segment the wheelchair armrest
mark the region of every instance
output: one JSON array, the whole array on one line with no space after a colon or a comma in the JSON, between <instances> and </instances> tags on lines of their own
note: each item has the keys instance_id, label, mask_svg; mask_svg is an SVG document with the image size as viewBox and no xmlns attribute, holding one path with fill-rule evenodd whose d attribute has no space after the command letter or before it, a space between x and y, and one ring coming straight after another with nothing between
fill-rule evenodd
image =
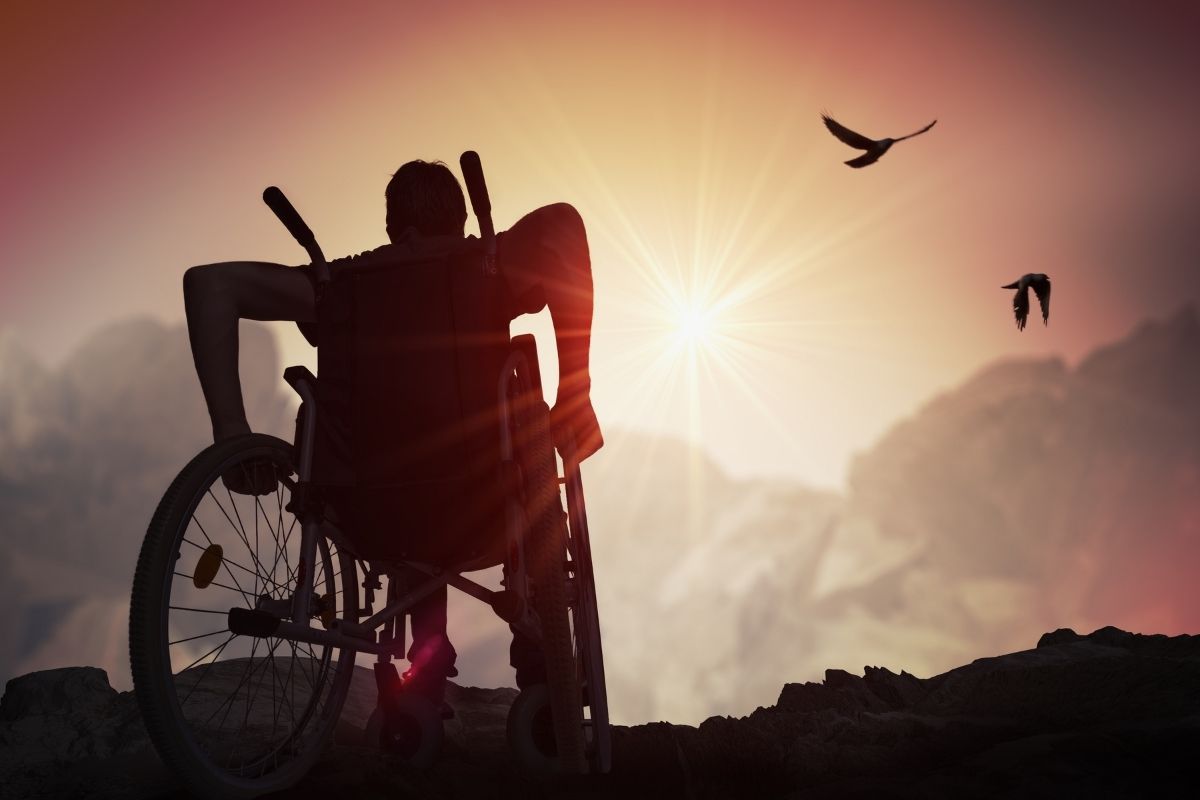
<instances>
[{"instance_id":1,"label":"wheelchair armrest","mask_svg":"<svg viewBox=\"0 0 1200 800\"><path fill-rule=\"evenodd\" d=\"M302 399L301 409L303 413L298 416L297 445L299 449L297 468L297 472L301 481L307 481L311 478L313 448L316 430L316 410L315 393L317 378L304 366L297 365L286 368L283 374L284 379Z\"/></svg>"},{"instance_id":2,"label":"wheelchair armrest","mask_svg":"<svg viewBox=\"0 0 1200 800\"><path fill-rule=\"evenodd\" d=\"M529 370L529 377L532 389L536 390L537 397L541 398L542 382L535 336L529 334L522 334L512 338L510 345L512 351L521 351L525 356Z\"/></svg>"},{"instance_id":3,"label":"wheelchair armrest","mask_svg":"<svg viewBox=\"0 0 1200 800\"><path fill-rule=\"evenodd\" d=\"M283 378L295 391L300 392L299 385L302 381L309 383L310 387L315 388L317 379L308 368L300 365L297 365L286 368L283 374Z\"/></svg>"}]
</instances>

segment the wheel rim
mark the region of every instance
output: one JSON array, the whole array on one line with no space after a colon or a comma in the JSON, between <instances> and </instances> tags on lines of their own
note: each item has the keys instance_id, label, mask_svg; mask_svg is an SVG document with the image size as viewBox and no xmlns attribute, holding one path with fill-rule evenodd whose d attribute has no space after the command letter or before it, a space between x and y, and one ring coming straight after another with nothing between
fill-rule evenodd
<instances>
[{"instance_id":1,"label":"wheel rim","mask_svg":"<svg viewBox=\"0 0 1200 800\"><path fill-rule=\"evenodd\" d=\"M170 715L188 754L220 777L237 783L269 786L290 781L293 768L307 768L336 719L353 664L353 653L283 639L240 636L227 631L228 609L284 602L297 576L301 525L286 508L295 479L287 452L275 447L235 452L206 476L175 532L170 569L164 579L159 631L161 638L160 654ZM353 575L353 562L331 542L320 536L314 575L314 594L331 596L335 616L343 618L355 604L343 590L341 577L348 568ZM274 492L260 497L230 493L219 477L229 469L245 471L251 462L270 462L282 478ZM223 549L214 579L202 589L196 587L196 569L207 552L210 563L214 544Z\"/></svg>"}]
</instances>

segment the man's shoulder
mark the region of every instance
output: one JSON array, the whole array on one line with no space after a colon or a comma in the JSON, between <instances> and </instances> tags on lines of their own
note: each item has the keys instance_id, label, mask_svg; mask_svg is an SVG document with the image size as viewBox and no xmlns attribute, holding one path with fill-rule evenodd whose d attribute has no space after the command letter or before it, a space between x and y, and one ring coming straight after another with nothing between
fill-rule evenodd
<instances>
[{"instance_id":1,"label":"man's shoulder","mask_svg":"<svg viewBox=\"0 0 1200 800\"><path fill-rule=\"evenodd\" d=\"M434 258L471 249L479 241L473 237L449 236L433 236L427 237L411 236L394 243L388 243L374 249L337 259L330 264L333 268L354 267L362 267L387 264L405 260Z\"/></svg>"},{"instance_id":2,"label":"man's shoulder","mask_svg":"<svg viewBox=\"0 0 1200 800\"><path fill-rule=\"evenodd\" d=\"M374 249L336 259L330 263L330 268L339 268L369 265L375 263L381 263L396 258L399 254L395 245L389 243Z\"/></svg>"}]
</instances>

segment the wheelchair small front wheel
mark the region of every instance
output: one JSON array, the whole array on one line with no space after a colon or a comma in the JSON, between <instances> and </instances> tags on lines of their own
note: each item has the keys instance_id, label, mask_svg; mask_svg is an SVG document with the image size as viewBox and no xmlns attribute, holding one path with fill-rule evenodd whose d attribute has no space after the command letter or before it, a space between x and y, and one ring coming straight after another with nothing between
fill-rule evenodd
<instances>
[{"instance_id":1,"label":"wheelchair small front wheel","mask_svg":"<svg viewBox=\"0 0 1200 800\"><path fill-rule=\"evenodd\" d=\"M444 742L444 727L440 709L427 699L416 694L399 693L376 708L369 717L366 728L366 743L378 747L384 752L397 757L413 768L423 770L432 766L440 753Z\"/></svg>"},{"instance_id":2,"label":"wheelchair small front wheel","mask_svg":"<svg viewBox=\"0 0 1200 800\"><path fill-rule=\"evenodd\" d=\"M252 434L217 443L196 456L178 475L155 510L138 559L131 598L129 635L131 668L136 697L150 738L161 758L192 793L207 797L246 798L289 788L305 774L332 733L349 688L355 653L276 637L244 636L228 630L230 609L287 609L299 579L300 523L288 509L292 487L296 487L292 446L274 437ZM312 567L314 623L329 625L336 619L357 620L357 567L355 559L322 535Z\"/></svg>"},{"instance_id":3,"label":"wheelchair small front wheel","mask_svg":"<svg viewBox=\"0 0 1200 800\"><path fill-rule=\"evenodd\" d=\"M510 752L519 769L528 775L535 777L551 776L562 772L554 730L553 712L550 689L544 684L534 684L523 689L514 702L507 717L506 736Z\"/></svg>"}]
</instances>

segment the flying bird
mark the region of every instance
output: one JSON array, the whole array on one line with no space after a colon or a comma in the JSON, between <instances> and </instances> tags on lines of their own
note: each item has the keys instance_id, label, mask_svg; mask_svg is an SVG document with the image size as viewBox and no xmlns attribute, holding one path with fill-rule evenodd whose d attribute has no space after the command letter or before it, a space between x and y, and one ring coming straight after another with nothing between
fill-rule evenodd
<instances>
[{"instance_id":1,"label":"flying bird","mask_svg":"<svg viewBox=\"0 0 1200 800\"><path fill-rule=\"evenodd\" d=\"M1023 276L1014 282L1000 288L1007 289L1016 289L1013 301L1013 308L1018 330L1024 330L1030 308L1028 289L1032 287L1038 299L1041 308L1044 324L1048 324L1051 288L1051 283L1048 275L1031 273Z\"/></svg>"},{"instance_id":2,"label":"flying bird","mask_svg":"<svg viewBox=\"0 0 1200 800\"><path fill-rule=\"evenodd\" d=\"M896 143L916 136L928 131L937 123L936 119L923 128L911 134L896 139L888 138L877 140L871 139L847 128L836 121L826 114L822 114L822 118L827 129L837 138L844 143L854 148L867 151L862 155L843 163L853 168L861 168L874 163Z\"/></svg>"}]
</instances>

